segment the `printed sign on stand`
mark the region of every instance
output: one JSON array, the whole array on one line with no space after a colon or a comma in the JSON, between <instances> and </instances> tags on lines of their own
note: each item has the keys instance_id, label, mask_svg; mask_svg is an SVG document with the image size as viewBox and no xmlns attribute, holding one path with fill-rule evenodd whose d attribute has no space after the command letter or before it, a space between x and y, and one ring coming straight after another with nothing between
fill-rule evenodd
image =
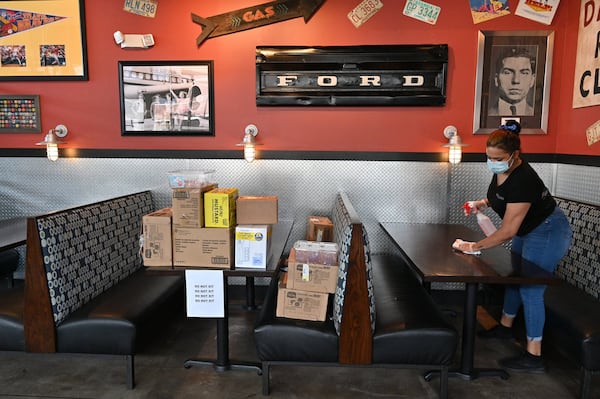
<instances>
[{"instance_id":1,"label":"printed sign on stand","mask_svg":"<svg viewBox=\"0 0 600 399\"><path fill-rule=\"evenodd\" d=\"M187 317L210 318L221 318L225 317L224 299L224 278L222 270L185 270L186 297L186 303Z\"/></svg>"}]
</instances>

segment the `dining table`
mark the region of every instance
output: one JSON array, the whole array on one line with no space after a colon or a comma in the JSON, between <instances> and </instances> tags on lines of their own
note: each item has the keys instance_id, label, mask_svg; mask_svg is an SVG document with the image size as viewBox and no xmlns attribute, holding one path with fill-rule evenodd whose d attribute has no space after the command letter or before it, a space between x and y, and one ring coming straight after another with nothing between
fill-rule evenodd
<instances>
[{"instance_id":1,"label":"dining table","mask_svg":"<svg viewBox=\"0 0 600 399\"><path fill-rule=\"evenodd\" d=\"M216 319L217 323L217 354L216 359L205 359L193 358L185 360L184 367L189 368L196 366L212 366L217 373L232 370L255 370L259 375L263 372L261 366L258 362L231 360L229 354L229 299L228 295L229 277L242 277L246 278L247 310L256 310L257 308L254 303L254 278L262 277L267 278L273 277L281 262L294 224L293 220L280 220L277 224L272 225L272 229L266 262L266 267L260 268L245 268L235 267L223 271L224 285L224 316ZM177 268L181 270L186 268Z\"/></svg>"},{"instance_id":2,"label":"dining table","mask_svg":"<svg viewBox=\"0 0 600 399\"><path fill-rule=\"evenodd\" d=\"M421 280L426 285L434 282L445 283L464 283L465 293L463 306L464 312L463 317L461 355L459 367L450 371L449 376L470 380L485 376L493 376L509 379L509 373L501 368L478 368L474 366L475 340L477 324L477 292L480 284L522 285L527 284L551 284L558 283L558 279L552 274L532 264L514 261L510 258L515 255L506 247L500 246L484 250L479 255L467 254L453 249L452 244L457 239L468 241L478 241L484 237L483 233L461 224L439 223L418 223L380 222L379 224L398 249L403 260ZM437 372L430 371L425 374L425 380L431 379Z\"/></svg>"}]
</instances>

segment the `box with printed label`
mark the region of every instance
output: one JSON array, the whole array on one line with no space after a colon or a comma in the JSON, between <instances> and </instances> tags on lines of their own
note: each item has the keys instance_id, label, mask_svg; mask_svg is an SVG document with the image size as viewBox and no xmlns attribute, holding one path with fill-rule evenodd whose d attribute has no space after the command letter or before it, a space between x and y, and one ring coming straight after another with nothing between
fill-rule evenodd
<instances>
[{"instance_id":1,"label":"box with printed label","mask_svg":"<svg viewBox=\"0 0 600 399\"><path fill-rule=\"evenodd\" d=\"M204 227L204 196L206 192L216 188L215 183L201 188L181 188L172 190L173 225L177 227L198 228Z\"/></svg>"},{"instance_id":2,"label":"box with printed label","mask_svg":"<svg viewBox=\"0 0 600 399\"><path fill-rule=\"evenodd\" d=\"M278 196L239 196L237 200L236 213L236 217L237 223L241 225L248 224L278 224Z\"/></svg>"},{"instance_id":3,"label":"box with printed label","mask_svg":"<svg viewBox=\"0 0 600 399\"><path fill-rule=\"evenodd\" d=\"M309 216L308 221L308 226L307 231L306 240L311 241L326 242L330 242L334 241L333 234L333 224L329 217L323 216Z\"/></svg>"},{"instance_id":4,"label":"box with printed label","mask_svg":"<svg viewBox=\"0 0 600 399\"><path fill-rule=\"evenodd\" d=\"M339 249L337 243L333 242L319 242L302 240L298 240L293 245L295 261L306 263L325 265L338 265L338 255Z\"/></svg>"},{"instance_id":5,"label":"box with printed label","mask_svg":"<svg viewBox=\"0 0 600 399\"><path fill-rule=\"evenodd\" d=\"M281 317L306 320L315 321L325 321L329 294L323 293L311 292L287 288L287 273L282 273L279 281L276 312L276 317Z\"/></svg>"},{"instance_id":6,"label":"box with printed label","mask_svg":"<svg viewBox=\"0 0 600 399\"><path fill-rule=\"evenodd\" d=\"M224 228L236 226L236 202L238 195L238 188L216 188L205 193L204 200L205 227L222 227Z\"/></svg>"},{"instance_id":7,"label":"box with printed label","mask_svg":"<svg viewBox=\"0 0 600 399\"><path fill-rule=\"evenodd\" d=\"M143 260L145 266L162 266L173 267L172 248L172 208L163 208L163 209L144 215L142 219L144 244L143 247Z\"/></svg>"},{"instance_id":8,"label":"box with printed label","mask_svg":"<svg viewBox=\"0 0 600 399\"><path fill-rule=\"evenodd\" d=\"M313 292L334 293L337 287L338 271L339 267L336 265L324 265L296 262L292 263L288 262L288 281L287 288L296 289Z\"/></svg>"},{"instance_id":9,"label":"box with printed label","mask_svg":"<svg viewBox=\"0 0 600 399\"><path fill-rule=\"evenodd\" d=\"M173 227L173 262L174 266L197 267L224 269L230 269L233 263L233 242L234 228L223 229L207 228L187 228Z\"/></svg>"},{"instance_id":10,"label":"box with printed label","mask_svg":"<svg viewBox=\"0 0 600 399\"><path fill-rule=\"evenodd\" d=\"M270 239L271 225L238 225L235 229L235 267L264 269L267 265L268 252Z\"/></svg>"}]
</instances>

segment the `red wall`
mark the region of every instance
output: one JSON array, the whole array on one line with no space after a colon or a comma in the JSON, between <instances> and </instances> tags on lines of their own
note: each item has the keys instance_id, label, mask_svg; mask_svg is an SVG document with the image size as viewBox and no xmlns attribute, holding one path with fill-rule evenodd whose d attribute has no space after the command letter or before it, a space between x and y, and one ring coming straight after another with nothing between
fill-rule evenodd
<instances>
[{"instance_id":1,"label":"red wall","mask_svg":"<svg viewBox=\"0 0 600 399\"><path fill-rule=\"evenodd\" d=\"M254 122L260 129L259 139L266 150L442 152L444 126L451 124L457 126L464 142L468 143L467 152L484 152L485 135L472 135L478 30L552 30L556 31L551 87L548 135L527 136L523 141L524 152L596 155L600 154L600 143L588 147L584 130L600 118L599 107L571 108L580 1L562 1L551 27L512 15L473 25L467 1L428 0L443 7L436 26L405 17L402 13L406 1L388 0L379 12L359 28L355 28L345 15L361 1L328 0L307 24L299 18L234 34L208 39L198 49L194 40L202 29L191 21L191 13L206 17L263 3L256 0L159 0L156 18L146 18L122 11L124 0L85 1L86 12L89 82L0 82L0 94L40 94L44 132L61 122L69 127L68 149L170 149L233 150L242 137L245 125ZM319 45L426 44L448 43L450 51L446 106L440 107L256 107L254 47L266 45ZM121 137L117 64L118 60L215 60L215 119L216 135L212 137ZM157 44L148 50L124 50L114 43L112 33L117 30L127 33L153 33ZM2 134L1 146L5 148L32 148L42 134ZM509 0L513 13L519 2Z\"/></svg>"}]
</instances>

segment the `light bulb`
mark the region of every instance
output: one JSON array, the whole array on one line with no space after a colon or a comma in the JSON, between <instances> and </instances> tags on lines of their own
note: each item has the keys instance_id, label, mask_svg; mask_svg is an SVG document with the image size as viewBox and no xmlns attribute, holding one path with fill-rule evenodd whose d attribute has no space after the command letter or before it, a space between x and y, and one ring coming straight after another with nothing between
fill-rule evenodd
<instances>
[{"instance_id":1,"label":"light bulb","mask_svg":"<svg viewBox=\"0 0 600 399\"><path fill-rule=\"evenodd\" d=\"M52 161L57 161L59 158L58 144L49 143L45 146L47 146L47 158Z\"/></svg>"},{"instance_id":2,"label":"light bulb","mask_svg":"<svg viewBox=\"0 0 600 399\"><path fill-rule=\"evenodd\" d=\"M449 162L452 164L457 164L461 162L462 155L462 151L461 146L457 145L453 145L449 147Z\"/></svg>"},{"instance_id":3,"label":"light bulb","mask_svg":"<svg viewBox=\"0 0 600 399\"><path fill-rule=\"evenodd\" d=\"M253 144L249 144L247 142L244 146L244 157L247 162L253 162L255 158L255 147Z\"/></svg>"}]
</instances>

